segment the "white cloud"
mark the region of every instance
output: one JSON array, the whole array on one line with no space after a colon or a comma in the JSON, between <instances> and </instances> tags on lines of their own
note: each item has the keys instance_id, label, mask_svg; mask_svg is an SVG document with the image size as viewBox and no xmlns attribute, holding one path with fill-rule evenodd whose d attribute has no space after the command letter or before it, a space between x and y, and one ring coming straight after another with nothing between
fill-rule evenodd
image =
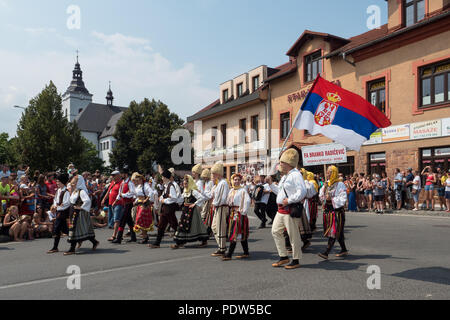
<instances>
[{"instance_id":1,"label":"white cloud","mask_svg":"<svg viewBox=\"0 0 450 320\"><path fill-rule=\"evenodd\" d=\"M99 103L104 103L109 80L111 80L116 105L127 106L131 100L141 101L145 98L160 100L167 104L171 110L185 119L216 99L218 95L217 90L208 88L201 84L201 78L194 64L187 62L182 62L181 66L176 66L160 53L150 47L150 40L128 36L118 33L109 35L99 32L92 32L88 41L80 46L81 52L80 61L83 72L83 79L90 93L94 94L93 101ZM52 51L42 52L17 52L0 50L0 61L7 61L2 68L2 77L0 77L0 88L7 88L0 92L0 114L7 114L7 117L0 117L0 132L5 131L14 136L18 119L21 113L19 109L12 108L13 105L27 106L30 99L38 94L51 79L55 83L60 93L64 93L70 82L74 63L74 53L56 51L52 47ZM44 36L58 33L50 28L27 28L26 33L32 36ZM217 87L213 83L212 88Z\"/></svg>"}]
</instances>

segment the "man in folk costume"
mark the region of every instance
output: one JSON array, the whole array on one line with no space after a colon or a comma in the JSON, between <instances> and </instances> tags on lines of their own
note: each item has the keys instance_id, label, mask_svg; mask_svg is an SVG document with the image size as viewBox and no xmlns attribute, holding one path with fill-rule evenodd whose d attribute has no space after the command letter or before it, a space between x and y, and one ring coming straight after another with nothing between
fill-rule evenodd
<instances>
[{"instance_id":1,"label":"man in folk costume","mask_svg":"<svg viewBox=\"0 0 450 320\"><path fill-rule=\"evenodd\" d=\"M323 222L324 232L324 236L328 238L328 245L326 250L324 253L320 253L319 256L327 260L328 256L334 245L336 240L337 239L341 247L341 252L335 255L338 257L343 257L349 254L345 244L344 237L345 213L345 205L347 201L347 189L344 183L339 181L339 173L336 166L330 166L327 171L327 176L328 182L321 188L319 196L324 205Z\"/></svg>"},{"instance_id":2,"label":"man in folk costume","mask_svg":"<svg viewBox=\"0 0 450 320\"><path fill-rule=\"evenodd\" d=\"M319 187L317 182L315 179L315 174L311 172L307 172L307 181L313 186L316 193L312 198L308 199L308 206L310 217L310 222L311 232L314 232L316 229L316 223L318 214L319 192Z\"/></svg>"},{"instance_id":3,"label":"man in folk costume","mask_svg":"<svg viewBox=\"0 0 450 320\"><path fill-rule=\"evenodd\" d=\"M71 245L70 250L64 253L64 255L71 255L75 254L75 249L78 242L81 246L82 241L89 240L93 245L92 251L95 251L99 243L95 238L94 230L91 222L90 215L91 202L84 178L80 175L74 176L71 182L72 186L72 192L70 197L71 209L69 220L69 234L68 241Z\"/></svg>"},{"instance_id":4,"label":"man in folk costume","mask_svg":"<svg viewBox=\"0 0 450 320\"><path fill-rule=\"evenodd\" d=\"M169 224L175 230L177 230L178 222L175 213L178 205L177 204L178 197L175 185L171 180L172 175L170 171L166 170L162 174L164 186L164 191L160 198L161 208L161 213L158 226L158 232L156 240L153 244L149 244L149 248L160 248L160 244L164 235L166 229Z\"/></svg>"},{"instance_id":5,"label":"man in folk costume","mask_svg":"<svg viewBox=\"0 0 450 320\"><path fill-rule=\"evenodd\" d=\"M227 220L229 208L227 203L227 199L229 192L229 186L227 180L223 177L223 173L224 167L222 163L218 162L212 167L211 171L213 178L218 180L218 183L214 190L214 195L212 203L214 212L212 224L212 230L214 234L216 241L218 245L218 250L211 255L213 256L223 256L226 252L227 223Z\"/></svg>"},{"instance_id":6,"label":"man in folk costume","mask_svg":"<svg viewBox=\"0 0 450 320\"><path fill-rule=\"evenodd\" d=\"M203 190L200 190L205 198L205 203L202 208L201 215L203 222L207 228L209 236L213 236L212 229L211 229L213 217L213 209L212 205L213 193L215 185L211 178L211 173L209 169L204 169L200 177L204 180L203 186Z\"/></svg>"},{"instance_id":7,"label":"man in folk costume","mask_svg":"<svg viewBox=\"0 0 450 320\"><path fill-rule=\"evenodd\" d=\"M147 244L149 241L148 232L153 231L154 224L153 223L153 210L155 201L157 197L157 192L153 189L149 183L145 182L144 176L143 176L138 173L133 173L132 180L135 185L136 200L134 204L136 208L136 222L134 226L134 232L137 233L141 232L142 234L143 240L138 243L143 244Z\"/></svg>"},{"instance_id":8,"label":"man in folk costume","mask_svg":"<svg viewBox=\"0 0 450 320\"><path fill-rule=\"evenodd\" d=\"M289 149L282 154L280 161L280 165L281 173L284 174L279 185L279 192L277 196L278 211L275 217L272 227L272 234L281 260L271 265L274 267L281 267L286 264L285 269L294 269L300 267L299 261L302 257L302 253L300 245L300 237L299 226L301 222L303 207L301 203L306 196L306 186L302 176L297 167L299 160L299 153L294 149ZM291 264L289 259L283 234L285 227L289 236L293 251L293 259Z\"/></svg>"},{"instance_id":9,"label":"man in folk costume","mask_svg":"<svg viewBox=\"0 0 450 320\"><path fill-rule=\"evenodd\" d=\"M183 180L184 191L183 194L184 201L182 209L182 214L179 221L179 225L174 237L176 243L170 247L173 249L177 249L182 247L187 243L192 242L201 241L200 248L206 247L209 237L206 226L203 223L201 218L200 209L203 205L206 199L198 190L198 188L192 176L186 175Z\"/></svg>"},{"instance_id":10,"label":"man in folk costume","mask_svg":"<svg viewBox=\"0 0 450 320\"><path fill-rule=\"evenodd\" d=\"M201 164L196 164L192 169L192 176L197 186L197 190L200 192L202 192L204 188L204 181L201 176L203 169Z\"/></svg>"},{"instance_id":11,"label":"man in folk costume","mask_svg":"<svg viewBox=\"0 0 450 320\"><path fill-rule=\"evenodd\" d=\"M231 260L236 246L237 241L240 241L244 252L243 255L235 257L238 259L244 259L249 257L248 239L249 235L249 221L247 216L251 203L251 199L249 195L241 184L242 180L242 176L239 174L234 174L231 178L233 188L230 192L227 200L230 210L228 236L230 243L228 251L222 259L224 261Z\"/></svg>"},{"instance_id":12,"label":"man in folk costume","mask_svg":"<svg viewBox=\"0 0 450 320\"><path fill-rule=\"evenodd\" d=\"M136 235L134 231L134 224L131 211L133 207L133 203L135 199L135 187L129 176L129 171L127 167L122 170L122 181L120 187L119 193L117 197L117 202L122 202L123 206L123 212L121 220L119 225L117 237L112 243L121 244L125 227L127 224L130 230L131 239L126 242L137 242Z\"/></svg>"},{"instance_id":13,"label":"man in folk costume","mask_svg":"<svg viewBox=\"0 0 450 320\"><path fill-rule=\"evenodd\" d=\"M56 181L58 188L54 200L54 205L57 209L56 218L54 222L53 234L54 236L54 244L52 249L46 253L51 254L59 252L58 247L60 240L62 234L68 234L69 232L67 221L68 221L69 217L71 203L70 202L70 192L68 191L66 186L69 180L69 175L66 173L62 173L57 176L57 181Z\"/></svg>"}]
</instances>

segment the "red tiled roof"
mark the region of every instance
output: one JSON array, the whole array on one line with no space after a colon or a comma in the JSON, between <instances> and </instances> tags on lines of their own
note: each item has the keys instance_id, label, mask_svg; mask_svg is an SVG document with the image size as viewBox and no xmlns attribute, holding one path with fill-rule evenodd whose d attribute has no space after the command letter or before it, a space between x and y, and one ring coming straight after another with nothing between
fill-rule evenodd
<instances>
[{"instance_id":1,"label":"red tiled roof","mask_svg":"<svg viewBox=\"0 0 450 320\"><path fill-rule=\"evenodd\" d=\"M293 60L286 63L275 68L273 69L278 70L278 71L273 74L264 81L267 82L268 82L275 79L287 74L288 74L297 70L297 65L296 60Z\"/></svg>"},{"instance_id":2,"label":"red tiled roof","mask_svg":"<svg viewBox=\"0 0 450 320\"><path fill-rule=\"evenodd\" d=\"M340 41L346 44L349 40L330 34L311 31L309 30L305 30L302 34L288 51L285 55L292 56L297 56L298 52L302 46L306 41L308 41L311 36L315 36L322 37L328 39L334 39Z\"/></svg>"},{"instance_id":3,"label":"red tiled roof","mask_svg":"<svg viewBox=\"0 0 450 320\"><path fill-rule=\"evenodd\" d=\"M195 116L206 111L207 111L220 104L220 99L218 99L212 103L199 111L192 116Z\"/></svg>"}]
</instances>

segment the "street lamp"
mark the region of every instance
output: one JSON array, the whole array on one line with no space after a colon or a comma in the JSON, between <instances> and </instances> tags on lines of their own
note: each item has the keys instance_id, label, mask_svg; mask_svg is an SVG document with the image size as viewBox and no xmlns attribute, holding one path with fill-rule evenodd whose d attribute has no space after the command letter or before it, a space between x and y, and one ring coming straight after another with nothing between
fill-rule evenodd
<instances>
[{"instance_id":1,"label":"street lamp","mask_svg":"<svg viewBox=\"0 0 450 320\"><path fill-rule=\"evenodd\" d=\"M26 108L19 106L15 105L14 108L19 108L25 110L26 110Z\"/></svg>"}]
</instances>

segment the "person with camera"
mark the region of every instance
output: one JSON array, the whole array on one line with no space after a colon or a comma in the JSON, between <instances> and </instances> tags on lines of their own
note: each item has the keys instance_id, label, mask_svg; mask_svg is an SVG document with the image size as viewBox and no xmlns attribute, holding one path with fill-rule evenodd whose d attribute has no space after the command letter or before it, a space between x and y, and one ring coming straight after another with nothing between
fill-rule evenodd
<instances>
[{"instance_id":1,"label":"person with camera","mask_svg":"<svg viewBox=\"0 0 450 320\"><path fill-rule=\"evenodd\" d=\"M323 203L323 219L324 237L328 237L328 245L326 251L318 254L322 258L328 261L328 256L332 249L337 239L341 247L341 252L336 255L336 257L343 257L349 254L345 244L344 237L345 213L345 205L347 201L347 190L345 184L339 181L339 174L336 166L330 166L327 170L327 176L328 182L321 188L319 197Z\"/></svg>"},{"instance_id":2,"label":"person with camera","mask_svg":"<svg viewBox=\"0 0 450 320\"><path fill-rule=\"evenodd\" d=\"M277 197L278 211L273 222L272 229L272 233L280 258L278 262L272 264L273 267L281 267L285 265L284 269L295 269L300 267L299 261L302 257L300 233L299 228L300 220L303 210L303 206L301 202L305 199L307 192L305 183L302 175L297 168L299 161L299 153L294 149L289 149L282 154L280 161L280 171L283 175L279 185L279 191ZM293 254L293 260L290 262L283 233L286 228L292 246Z\"/></svg>"},{"instance_id":3,"label":"person with camera","mask_svg":"<svg viewBox=\"0 0 450 320\"><path fill-rule=\"evenodd\" d=\"M434 211L435 204L434 195L434 187L437 180L436 181L436 176L431 167L430 166L426 166L421 173L421 176L424 176L426 182L424 187L426 199L426 210L429 210ZM431 209L430 206L430 202L431 204Z\"/></svg>"},{"instance_id":4,"label":"person with camera","mask_svg":"<svg viewBox=\"0 0 450 320\"><path fill-rule=\"evenodd\" d=\"M396 168L395 171L394 182L395 196L396 204L396 208L397 210L401 210L402 206L402 200L403 182L404 184L403 179L404 177L400 170L401 169Z\"/></svg>"}]
</instances>

